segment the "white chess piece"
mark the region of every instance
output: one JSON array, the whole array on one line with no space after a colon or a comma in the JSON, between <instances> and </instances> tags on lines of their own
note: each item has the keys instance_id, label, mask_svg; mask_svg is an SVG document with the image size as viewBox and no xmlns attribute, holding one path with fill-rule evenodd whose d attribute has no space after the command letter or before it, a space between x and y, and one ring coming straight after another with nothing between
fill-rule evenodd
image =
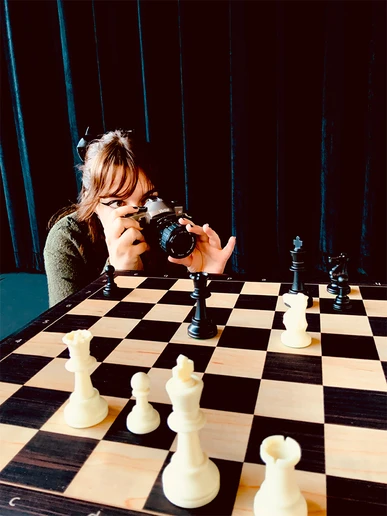
<instances>
[{"instance_id":1,"label":"white chess piece","mask_svg":"<svg viewBox=\"0 0 387 516\"><path fill-rule=\"evenodd\" d=\"M108 411L108 404L106 400L100 396L99 391L93 387L90 376L91 367L96 363L96 359L90 355L90 342L93 336L89 330L76 330L65 335L61 340L68 346L70 358L66 363L65 368L70 372L75 373L75 384L74 391L70 396L69 402L64 409L64 417L67 424L72 427L77 428L84 428L96 425L106 418Z\"/></svg>"},{"instance_id":2,"label":"white chess piece","mask_svg":"<svg viewBox=\"0 0 387 516\"><path fill-rule=\"evenodd\" d=\"M293 439L288 436L285 440L283 435L274 435L263 440L260 449L260 454L262 459L266 465L265 479L255 496L254 501L254 516L308 516L307 504L296 482L294 467L299 461L301 457L301 450L299 444Z\"/></svg>"},{"instance_id":3,"label":"white chess piece","mask_svg":"<svg viewBox=\"0 0 387 516\"><path fill-rule=\"evenodd\" d=\"M136 434L145 434L154 431L160 424L160 418L159 414L147 400L150 390L150 380L147 374L143 372L138 372L132 376L131 383L133 391L133 395L136 399L136 404L127 416L126 425L129 431Z\"/></svg>"},{"instance_id":4,"label":"white chess piece","mask_svg":"<svg viewBox=\"0 0 387 516\"><path fill-rule=\"evenodd\" d=\"M297 348L301 348L309 346L312 340L311 336L306 332L307 326L306 313L306 309L309 298L302 293L295 294L285 293L283 296L283 302L291 307L284 313L283 322L286 329L281 335L281 339L282 343L289 347Z\"/></svg>"},{"instance_id":5,"label":"white chess piece","mask_svg":"<svg viewBox=\"0 0 387 516\"><path fill-rule=\"evenodd\" d=\"M198 431L205 425L205 415L200 409L199 403L203 387L203 381L193 373L194 368L193 361L180 354L177 360L177 365L172 369L173 377L166 383L166 388L173 405L173 411L168 418L168 426L178 434L177 450L172 457L171 461L163 471L162 480L164 494L168 500L179 507L188 508L197 508L209 503L217 496L220 486L220 475L217 467L201 449Z\"/></svg>"}]
</instances>

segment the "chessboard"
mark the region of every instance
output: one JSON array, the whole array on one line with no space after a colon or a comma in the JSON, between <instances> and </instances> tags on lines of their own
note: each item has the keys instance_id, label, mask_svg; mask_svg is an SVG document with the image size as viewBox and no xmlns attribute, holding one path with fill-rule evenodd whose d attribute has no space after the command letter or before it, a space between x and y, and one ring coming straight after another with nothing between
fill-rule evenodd
<instances>
[{"instance_id":1,"label":"chessboard","mask_svg":"<svg viewBox=\"0 0 387 516\"><path fill-rule=\"evenodd\" d=\"M300 444L302 455L295 472L298 484L308 504L308 514L315 516L370 516L387 514L387 404L387 286L351 286L352 311L342 314L332 310L334 296L328 293L325 284L307 284L314 305L307 310L308 333L312 336L312 345L301 349L287 348L281 342L285 306L281 295L289 290L290 284L211 279L208 284L212 295L206 300L208 314L217 325L218 333L212 339L198 340L188 336L187 329L194 313L193 284L191 279L145 277L135 273L116 274L117 290L108 299L103 295L104 275L84 289L47 311L21 331L1 342L0 385L0 514L112 516L142 514L165 515L252 515L254 497L264 479L265 466L260 457L260 443L268 436L277 434L292 437ZM176 435L166 424L172 408L165 386L180 353L193 360L196 374L204 381L200 405L208 421L199 434L203 450L219 468L221 481L220 493L211 503L199 509L182 509L170 503L163 494L161 475L176 448ZM78 329L89 329L93 335L90 351L97 361L91 373L92 384L108 402L109 412L105 420L92 428L76 429L66 425L63 412L74 386L74 375L64 368L70 354L62 339L65 334ZM144 435L134 435L126 429L126 418L134 404L130 384L132 375L142 371L149 375L151 386L149 401L160 414L161 424L155 431Z\"/></svg>"}]
</instances>

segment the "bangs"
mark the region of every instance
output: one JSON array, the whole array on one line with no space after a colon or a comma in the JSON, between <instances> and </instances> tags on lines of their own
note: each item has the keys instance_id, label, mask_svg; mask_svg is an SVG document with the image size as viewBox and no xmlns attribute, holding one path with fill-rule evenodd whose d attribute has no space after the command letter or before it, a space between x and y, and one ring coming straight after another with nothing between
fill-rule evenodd
<instances>
[{"instance_id":1,"label":"bangs","mask_svg":"<svg viewBox=\"0 0 387 516\"><path fill-rule=\"evenodd\" d=\"M111 197L122 199L129 197L132 195L137 185L139 178L139 172L138 167L131 167L126 164L118 168L113 164L102 167L98 192L98 196L106 198Z\"/></svg>"}]
</instances>

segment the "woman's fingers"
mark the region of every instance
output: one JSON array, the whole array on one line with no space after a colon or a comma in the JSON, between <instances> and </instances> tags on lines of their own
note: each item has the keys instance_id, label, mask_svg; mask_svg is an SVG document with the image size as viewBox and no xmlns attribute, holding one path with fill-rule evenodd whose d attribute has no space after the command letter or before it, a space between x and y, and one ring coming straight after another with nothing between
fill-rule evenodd
<instances>
[{"instance_id":1,"label":"woman's fingers","mask_svg":"<svg viewBox=\"0 0 387 516\"><path fill-rule=\"evenodd\" d=\"M119 218L115 218L108 228L105 228L105 235L107 232L109 237L115 239L120 238L123 233L127 230L132 228L140 232L141 228L139 223L135 220L128 218L117 217Z\"/></svg>"},{"instance_id":2,"label":"woman's fingers","mask_svg":"<svg viewBox=\"0 0 387 516\"><path fill-rule=\"evenodd\" d=\"M145 242L145 239L142 233L137 229L133 227L128 228L125 232L123 232L119 238L119 242L125 243L129 245L133 245L135 241L136 242Z\"/></svg>"},{"instance_id":3,"label":"woman's fingers","mask_svg":"<svg viewBox=\"0 0 387 516\"><path fill-rule=\"evenodd\" d=\"M119 207L113 210L112 213L112 218L113 220L117 218L118 217L124 217L128 215L133 215L138 212L138 208L134 208L133 206L127 205L125 206Z\"/></svg>"},{"instance_id":4,"label":"woman's fingers","mask_svg":"<svg viewBox=\"0 0 387 516\"><path fill-rule=\"evenodd\" d=\"M217 233L211 228L210 228L209 224L204 224L203 229L204 233L208 236L209 240L209 244L213 247L218 249L222 249L220 239Z\"/></svg>"},{"instance_id":5,"label":"woman's fingers","mask_svg":"<svg viewBox=\"0 0 387 516\"><path fill-rule=\"evenodd\" d=\"M172 263L179 264L188 267L192 264L193 258L191 254L190 256L189 256L185 258L176 258L169 256L168 257L168 261L170 261Z\"/></svg>"},{"instance_id":6,"label":"woman's fingers","mask_svg":"<svg viewBox=\"0 0 387 516\"><path fill-rule=\"evenodd\" d=\"M235 236L231 236L228 241L228 242L222 251L227 261L229 257L230 257L234 249L236 242L236 238Z\"/></svg>"}]
</instances>

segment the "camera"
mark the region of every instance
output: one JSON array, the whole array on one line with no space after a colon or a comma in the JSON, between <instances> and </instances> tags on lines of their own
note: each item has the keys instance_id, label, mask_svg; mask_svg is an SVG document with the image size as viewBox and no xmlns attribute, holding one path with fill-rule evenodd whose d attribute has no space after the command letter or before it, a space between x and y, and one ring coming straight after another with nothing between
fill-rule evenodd
<instances>
[{"instance_id":1,"label":"camera","mask_svg":"<svg viewBox=\"0 0 387 516\"><path fill-rule=\"evenodd\" d=\"M190 255L194 250L196 243L196 235L187 231L185 226L181 225L178 221L179 217L190 218L183 211L183 207L173 202L167 202L157 196L153 196L148 199L143 207L139 208L139 211L130 217L138 221L144 230L144 235L149 244L157 242L160 247L170 256L176 258L184 258Z\"/></svg>"}]
</instances>

